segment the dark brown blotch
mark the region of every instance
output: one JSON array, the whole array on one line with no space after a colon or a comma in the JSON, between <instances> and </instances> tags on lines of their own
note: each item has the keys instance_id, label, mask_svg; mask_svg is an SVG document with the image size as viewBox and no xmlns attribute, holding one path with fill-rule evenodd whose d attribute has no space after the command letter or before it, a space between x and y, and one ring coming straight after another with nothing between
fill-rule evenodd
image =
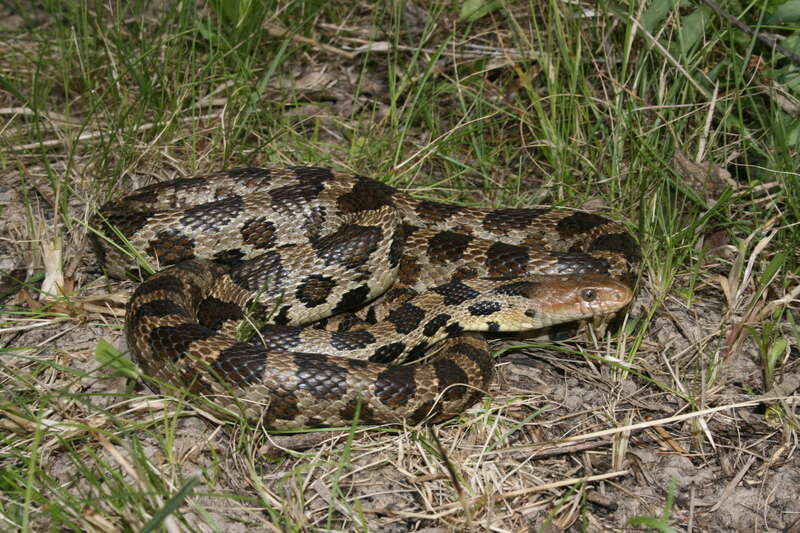
<instances>
[{"instance_id":1,"label":"dark brown blotch","mask_svg":"<svg viewBox=\"0 0 800 533\"><path fill-rule=\"evenodd\" d=\"M276 225L262 216L250 219L244 222L240 231L242 242L257 249L268 249L274 247L276 242Z\"/></svg>"},{"instance_id":2,"label":"dark brown blotch","mask_svg":"<svg viewBox=\"0 0 800 533\"><path fill-rule=\"evenodd\" d=\"M364 226L352 224L347 224L331 235L318 239L313 240L312 245L318 257L324 261L326 265L338 264L351 268L356 268L364 264L378 248L381 241L384 237L381 227Z\"/></svg>"},{"instance_id":3,"label":"dark brown blotch","mask_svg":"<svg viewBox=\"0 0 800 533\"><path fill-rule=\"evenodd\" d=\"M487 350L479 348L468 342L461 341L451 345L448 351L463 354L473 362L480 367L482 372L486 372L487 369L491 368L491 356Z\"/></svg>"},{"instance_id":4,"label":"dark brown blotch","mask_svg":"<svg viewBox=\"0 0 800 533\"><path fill-rule=\"evenodd\" d=\"M295 375L298 382L296 390L303 390L318 400L333 400L340 399L347 391L347 369L324 355L319 354L301 353L295 355L294 362L297 368Z\"/></svg>"},{"instance_id":5,"label":"dark brown blotch","mask_svg":"<svg viewBox=\"0 0 800 533\"><path fill-rule=\"evenodd\" d=\"M491 292L494 294L512 296L531 297L539 283L530 281L517 281L501 285L494 288Z\"/></svg>"},{"instance_id":6,"label":"dark brown blotch","mask_svg":"<svg viewBox=\"0 0 800 533\"><path fill-rule=\"evenodd\" d=\"M309 308L316 307L325 303L333 290L336 286L336 282L331 277L315 274L307 277L301 282L295 294L296 298Z\"/></svg>"},{"instance_id":7,"label":"dark brown blotch","mask_svg":"<svg viewBox=\"0 0 800 533\"><path fill-rule=\"evenodd\" d=\"M159 273L138 286L132 298L137 300L145 296L157 292L174 293L181 294L184 290L184 285L181 279L173 275L166 273Z\"/></svg>"},{"instance_id":8,"label":"dark brown blotch","mask_svg":"<svg viewBox=\"0 0 800 533\"><path fill-rule=\"evenodd\" d=\"M408 422L417 423L434 414L433 410L435 406L435 400L429 400L424 402L411 413L407 418Z\"/></svg>"},{"instance_id":9,"label":"dark brown blotch","mask_svg":"<svg viewBox=\"0 0 800 533\"><path fill-rule=\"evenodd\" d=\"M277 420L282 420L293 421L301 414L299 408L297 399L293 391L289 390L270 388L270 398L269 407L264 416L264 424L268 427L272 425L272 421Z\"/></svg>"},{"instance_id":10,"label":"dark brown blotch","mask_svg":"<svg viewBox=\"0 0 800 533\"><path fill-rule=\"evenodd\" d=\"M429 239L427 248L427 252L429 259L432 264L450 264L462 260L472 238L464 234L448 231L443 231L438 233Z\"/></svg>"},{"instance_id":11,"label":"dark brown blotch","mask_svg":"<svg viewBox=\"0 0 800 533\"><path fill-rule=\"evenodd\" d=\"M259 337L265 348L269 350L284 351L291 351L300 345L302 341L301 337L303 329L303 327L272 324L259 327Z\"/></svg>"},{"instance_id":12,"label":"dark brown blotch","mask_svg":"<svg viewBox=\"0 0 800 533\"><path fill-rule=\"evenodd\" d=\"M160 232L151 240L146 252L150 255L157 258L161 265L167 265L194 258L194 254L195 241L190 237L181 233L178 229L174 229Z\"/></svg>"},{"instance_id":13,"label":"dark brown blotch","mask_svg":"<svg viewBox=\"0 0 800 533\"><path fill-rule=\"evenodd\" d=\"M486 230L503 234L509 231L526 227L533 223L538 217L550 210L545 209L498 209L490 212L486 215L483 221L483 225Z\"/></svg>"},{"instance_id":14,"label":"dark brown blotch","mask_svg":"<svg viewBox=\"0 0 800 533\"><path fill-rule=\"evenodd\" d=\"M429 344L426 340L421 340L408 351L408 355L406 359L407 362L411 362L416 361L423 358L427 353Z\"/></svg>"},{"instance_id":15,"label":"dark brown blotch","mask_svg":"<svg viewBox=\"0 0 800 533\"><path fill-rule=\"evenodd\" d=\"M425 200L421 200L414 209L421 218L439 222L447 219L463 210L460 206Z\"/></svg>"},{"instance_id":16,"label":"dark brown blotch","mask_svg":"<svg viewBox=\"0 0 800 533\"><path fill-rule=\"evenodd\" d=\"M312 183L316 185L320 185L336 178L329 168L308 166L288 166L287 168L293 171L298 178L304 182L308 183Z\"/></svg>"},{"instance_id":17,"label":"dark brown blotch","mask_svg":"<svg viewBox=\"0 0 800 533\"><path fill-rule=\"evenodd\" d=\"M446 401L454 400L462 397L465 392L463 385L469 385L469 380L466 372L451 359L447 358L438 358L432 362L438 383L438 392L442 395L442 399Z\"/></svg>"},{"instance_id":18,"label":"dark brown blotch","mask_svg":"<svg viewBox=\"0 0 800 533\"><path fill-rule=\"evenodd\" d=\"M393 206L392 197L395 190L381 182L357 175L356 181L351 191L340 196L337 200L337 205L343 212L356 212L370 210L376 210L386 206Z\"/></svg>"},{"instance_id":19,"label":"dark brown blotch","mask_svg":"<svg viewBox=\"0 0 800 533\"><path fill-rule=\"evenodd\" d=\"M468 307L468 312L473 316L486 316L496 313L502 309L502 304L496 301L486 300L482 300L473 304Z\"/></svg>"},{"instance_id":20,"label":"dark brown blotch","mask_svg":"<svg viewBox=\"0 0 800 533\"><path fill-rule=\"evenodd\" d=\"M528 269L528 265L530 258L528 249L523 247L508 244L500 242L496 242L489 247L486 254L486 264L490 277L516 277L525 275Z\"/></svg>"},{"instance_id":21,"label":"dark brown blotch","mask_svg":"<svg viewBox=\"0 0 800 533\"><path fill-rule=\"evenodd\" d=\"M397 408L405 406L408 402L412 400L416 393L415 370L413 366L390 366L378 374L375 384L375 392L377 399L389 408Z\"/></svg>"},{"instance_id":22,"label":"dark brown blotch","mask_svg":"<svg viewBox=\"0 0 800 533\"><path fill-rule=\"evenodd\" d=\"M353 331L339 331L331 333L330 343L336 350L349 351L363 349L375 343L376 339L372 334L364 330L357 330Z\"/></svg>"},{"instance_id":23,"label":"dark brown blotch","mask_svg":"<svg viewBox=\"0 0 800 533\"><path fill-rule=\"evenodd\" d=\"M130 237L146 225L148 221L155 213L152 211L142 211L127 209L123 206L114 206L113 203L111 207L104 207L102 213L106 220L107 225L116 227L124 236ZM119 243L116 232L109 230L103 232L114 242ZM113 207L114 211L107 212L106 209L110 209Z\"/></svg>"},{"instance_id":24,"label":"dark brown blotch","mask_svg":"<svg viewBox=\"0 0 800 533\"><path fill-rule=\"evenodd\" d=\"M555 259L555 263L552 274L584 274L593 273L604 274L609 272L611 265L607 258L599 257L595 257L584 253L564 252L550 252L550 255Z\"/></svg>"},{"instance_id":25,"label":"dark brown blotch","mask_svg":"<svg viewBox=\"0 0 800 533\"><path fill-rule=\"evenodd\" d=\"M177 325L156 327L149 334L149 346L160 358L176 360L184 356L191 343L211 337L216 332L196 323L186 323Z\"/></svg>"},{"instance_id":26,"label":"dark brown blotch","mask_svg":"<svg viewBox=\"0 0 800 533\"><path fill-rule=\"evenodd\" d=\"M235 283L247 291L254 292L267 290L272 293L280 291L282 287L280 283L287 279L288 274L282 263L280 254L274 251L269 251L249 260L243 262L230 272L230 277Z\"/></svg>"},{"instance_id":27,"label":"dark brown blotch","mask_svg":"<svg viewBox=\"0 0 800 533\"><path fill-rule=\"evenodd\" d=\"M446 305L458 305L475 298L480 295L480 292L470 287L459 281L455 281L435 287L432 290L443 297L443 303Z\"/></svg>"},{"instance_id":28,"label":"dark brown blotch","mask_svg":"<svg viewBox=\"0 0 800 533\"><path fill-rule=\"evenodd\" d=\"M266 359L266 351L261 347L256 345L244 343L237 343L220 351L218 356L210 366L212 371L218 376L238 386L262 383Z\"/></svg>"},{"instance_id":29,"label":"dark brown blotch","mask_svg":"<svg viewBox=\"0 0 800 533\"><path fill-rule=\"evenodd\" d=\"M232 302L223 300L213 296L209 296L201 300L197 307L197 318L199 323L214 330L218 330L224 322L232 320L238 321L243 319L244 315L240 306Z\"/></svg>"},{"instance_id":30,"label":"dark brown blotch","mask_svg":"<svg viewBox=\"0 0 800 533\"><path fill-rule=\"evenodd\" d=\"M218 231L240 215L244 209L244 202L240 196L231 196L223 199L192 207L185 210L183 215L180 220L182 226L187 227L199 232L207 232Z\"/></svg>"},{"instance_id":31,"label":"dark brown blotch","mask_svg":"<svg viewBox=\"0 0 800 533\"><path fill-rule=\"evenodd\" d=\"M632 264L638 264L641 260L641 252L637 243L633 237L627 233L618 233L603 235L593 240L589 247L589 251L606 251L620 253Z\"/></svg>"},{"instance_id":32,"label":"dark brown blotch","mask_svg":"<svg viewBox=\"0 0 800 533\"><path fill-rule=\"evenodd\" d=\"M369 295L369 287L363 285L350 290L344 294L339 302L332 311L332 314L335 314L351 310L359 307L364 303L365 303Z\"/></svg>"},{"instance_id":33,"label":"dark brown blotch","mask_svg":"<svg viewBox=\"0 0 800 533\"><path fill-rule=\"evenodd\" d=\"M571 239L578 235L585 233L597 227L611 222L604 217L588 212L577 211L559 220L555 227L560 236L566 239Z\"/></svg>"},{"instance_id":34,"label":"dark brown blotch","mask_svg":"<svg viewBox=\"0 0 800 533\"><path fill-rule=\"evenodd\" d=\"M451 315L444 313L440 313L426 323L423 329L423 334L429 337L433 336L441 329L446 326L448 322L451 318Z\"/></svg>"},{"instance_id":35,"label":"dark brown blotch","mask_svg":"<svg viewBox=\"0 0 800 533\"><path fill-rule=\"evenodd\" d=\"M153 300L141 304L135 307L135 311L128 319L131 323L135 324L145 317L162 317L171 315L175 315L189 317L191 316L186 308L171 300Z\"/></svg>"},{"instance_id":36,"label":"dark brown blotch","mask_svg":"<svg viewBox=\"0 0 800 533\"><path fill-rule=\"evenodd\" d=\"M210 259L212 262L230 267L237 267L243 262L244 252L238 248L232 248L230 249L222 250L215 253Z\"/></svg>"},{"instance_id":37,"label":"dark brown blotch","mask_svg":"<svg viewBox=\"0 0 800 533\"><path fill-rule=\"evenodd\" d=\"M299 212L303 212L309 204L316 200L324 188L320 180L309 180L307 179L297 183L274 188L270 191L271 205L273 209L283 214L290 216L294 216Z\"/></svg>"},{"instance_id":38,"label":"dark brown blotch","mask_svg":"<svg viewBox=\"0 0 800 533\"><path fill-rule=\"evenodd\" d=\"M405 350L405 344L402 342L394 342L382 346L377 349L373 355L369 357L369 362L382 363L389 363L395 361Z\"/></svg>"},{"instance_id":39,"label":"dark brown blotch","mask_svg":"<svg viewBox=\"0 0 800 533\"><path fill-rule=\"evenodd\" d=\"M388 315L387 320L395 325L395 330L401 334L408 334L418 327L420 323L426 314L424 310L410 303L406 303L394 310Z\"/></svg>"}]
</instances>

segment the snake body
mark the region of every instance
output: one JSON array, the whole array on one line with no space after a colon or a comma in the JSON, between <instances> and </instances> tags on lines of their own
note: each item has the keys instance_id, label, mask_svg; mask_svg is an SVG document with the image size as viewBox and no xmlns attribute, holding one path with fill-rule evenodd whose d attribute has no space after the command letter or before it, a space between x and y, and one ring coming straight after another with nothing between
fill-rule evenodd
<instances>
[{"instance_id":1,"label":"snake body","mask_svg":"<svg viewBox=\"0 0 800 533\"><path fill-rule=\"evenodd\" d=\"M436 421L455 415L479 399L492 378L487 342L471 331L524 331L617 311L631 300L630 278L639 259L638 246L622 226L592 213L552 209L474 209L416 199L372 179L309 166L235 170L153 184L103 206L94 223L103 230L95 241L97 256L111 275L121 277L135 268L124 246L132 246L154 263L169 266L145 280L133 293L126 312L126 337L134 359L157 384L186 388L271 427L284 429L344 425L356 418L364 423ZM249 309L264 322L252 342L238 341L236 331ZM306 326L335 314L344 315L360 308L365 310L357 317L315 328ZM419 362L434 346L439 352Z\"/></svg>"}]
</instances>

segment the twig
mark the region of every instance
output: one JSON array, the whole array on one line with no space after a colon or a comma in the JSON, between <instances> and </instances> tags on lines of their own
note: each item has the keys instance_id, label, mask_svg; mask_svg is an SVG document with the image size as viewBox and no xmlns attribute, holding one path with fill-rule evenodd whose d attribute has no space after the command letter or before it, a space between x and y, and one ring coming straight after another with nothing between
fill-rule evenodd
<instances>
[{"instance_id":1,"label":"twig","mask_svg":"<svg viewBox=\"0 0 800 533\"><path fill-rule=\"evenodd\" d=\"M777 38L766 35L753 29L748 25L736 17L726 12L713 0L701 0L717 13L721 17L726 19L729 23L750 35L754 36L761 42L783 54L795 64L800 66L800 55L784 47L777 43Z\"/></svg>"},{"instance_id":2,"label":"twig","mask_svg":"<svg viewBox=\"0 0 800 533\"><path fill-rule=\"evenodd\" d=\"M333 46L321 43L313 39L297 34L292 34L289 30L277 25L265 22L262 27L266 29L269 34L275 37L284 37L289 36L293 41L305 44L308 44L320 50L342 56L349 59L353 59L357 54L352 53Z\"/></svg>"}]
</instances>

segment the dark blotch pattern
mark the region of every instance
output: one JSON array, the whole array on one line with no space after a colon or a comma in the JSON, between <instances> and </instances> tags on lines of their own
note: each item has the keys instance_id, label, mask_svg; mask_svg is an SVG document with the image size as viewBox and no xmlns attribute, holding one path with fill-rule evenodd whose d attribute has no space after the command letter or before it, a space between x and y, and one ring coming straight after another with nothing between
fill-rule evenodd
<instances>
[{"instance_id":1,"label":"dark blotch pattern","mask_svg":"<svg viewBox=\"0 0 800 533\"><path fill-rule=\"evenodd\" d=\"M388 257L387 258L390 268L394 268L400 263L403 253L406 237L402 227L398 227L392 236Z\"/></svg>"},{"instance_id":2,"label":"dark blotch pattern","mask_svg":"<svg viewBox=\"0 0 800 533\"><path fill-rule=\"evenodd\" d=\"M394 189L374 180L359 176L355 184L350 192L342 195L337 200L337 206L345 212L355 212L365 210L376 210L386 206L393 206L391 198L394 192Z\"/></svg>"},{"instance_id":3,"label":"dark blotch pattern","mask_svg":"<svg viewBox=\"0 0 800 533\"><path fill-rule=\"evenodd\" d=\"M150 294L161 291L179 294L183 292L184 288L183 282L177 277L165 273L161 273L147 280L136 289L134 296L138 299Z\"/></svg>"},{"instance_id":4,"label":"dark blotch pattern","mask_svg":"<svg viewBox=\"0 0 800 533\"><path fill-rule=\"evenodd\" d=\"M363 402L358 398L352 398L339 412L339 416L345 420L356 420L360 423L364 423L368 424L375 423L380 423L381 421L373 410L371 409L367 403Z\"/></svg>"},{"instance_id":5,"label":"dark blotch pattern","mask_svg":"<svg viewBox=\"0 0 800 533\"><path fill-rule=\"evenodd\" d=\"M432 264L447 264L459 261L463 258L465 252L471 242L472 238L466 235L449 231L442 231L429 239L428 243L427 252L429 260Z\"/></svg>"},{"instance_id":6,"label":"dark blotch pattern","mask_svg":"<svg viewBox=\"0 0 800 533\"><path fill-rule=\"evenodd\" d=\"M388 315L387 320L395 325L395 330L401 334L408 334L418 327L421 321L426 315L424 310L410 303L406 303L394 310Z\"/></svg>"},{"instance_id":7,"label":"dark blotch pattern","mask_svg":"<svg viewBox=\"0 0 800 533\"><path fill-rule=\"evenodd\" d=\"M496 301L482 300L470 305L468 308L469 313L474 316L485 316L493 314L501 310L502 304Z\"/></svg>"},{"instance_id":8,"label":"dark blotch pattern","mask_svg":"<svg viewBox=\"0 0 800 533\"><path fill-rule=\"evenodd\" d=\"M423 334L429 337L433 336L441 329L447 325L448 321L452 318L451 315L444 313L440 313L426 323L423 329Z\"/></svg>"},{"instance_id":9,"label":"dark blotch pattern","mask_svg":"<svg viewBox=\"0 0 800 533\"><path fill-rule=\"evenodd\" d=\"M242 249L234 248L217 252L211 259L215 263L224 265L230 267L235 267L241 264L245 255Z\"/></svg>"},{"instance_id":10,"label":"dark blotch pattern","mask_svg":"<svg viewBox=\"0 0 800 533\"><path fill-rule=\"evenodd\" d=\"M224 199L186 209L180 221L183 226L202 232L208 232L218 230L228 224L234 219L240 215L244 208L244 202L239 196L233 196Z\"/></svg>"},{"instance_id":11,"label":"dark blotch pattern","mask_svg":"<svg viewBox=\"0 0 800 533\"><path fill-rule=\"evenodd\" d=\"M267 350L287 351L291 351L301 344L301 338L302 328L297 326L290 326L273 324L260 327L259 329L260 339Z\"/></svg>"},{"instance_id":12,"label":"dark blotch pattern","mask_svg":"<svg viewBox=\"0 0 800 533\"><path fill-rule=\"evenodd\" d=\"M477 347L467 342L458 342L455 344L451 345L450 350L466 355L470 360L479 366L482 370L484 372L491 367L491 358L489 353L485 350Z\"/></svg>"},{"instance_id":13,"label":"dark blotch pattern","mask_svg":"<svg viewBox=\"0 0 800 533\"><path fill-rule=\"evenodd\" d=\"M195 241L177 230L159 232L154 239L150 241L146 251L149 255L157 258L160 264L165 265L174 264L181 261L193 258L194 254Z\"/></svg>"},{"instance_id":14,"label":"dark blotch pattern","mask_svg":"<svg viewBox=\"0 0 800 533\"><path fill-rule=\"evenodd\" d=\"M448 334L449 335L454 336L463 332L464 330L463 326L461 326L458 322L454 322L449 325L445 328L445 330Z\"/></svg>"},{"instance_id":15,"label":"dark blotch pattern","mask_svg":"<svg viewBox=\"0 0 800 533\"><path fill-rule=\"evenodd\" d=\"M487 251L487 256L486 265L489 271L489 275L493 277L516 277L523 276L527 273L528 265L530 259L529 250L523 247L508 244L500 242L496 242L491 245Z\"/></svg>"},{"instance_id":16,"label":"dark blotch pattern","mask_svg":"<svg viewBox=\"0 0 800 533\"><path fill-rule=\"evenodd\" d=\"M480 292L470 287L459 281L455 281L441 286L434 287L432 290L443 296L443 303L446 305L459 305L480 295Z\"/></svg>"},{"instance_id":17,"label":"dark blotch pattern","mask_svg":"<svg viewBox=\"0 0 800 533\"><path fill-rule=\"evenodd\" d=\"M296 298L309 308L312 308L324 304L330 295L332 290L336 287L336 281L329 276L317 275L316 274L307 277L301 282L295 294Z\"/></svg>"},{"instance_id":18,"label":"dark blotch pattern","mask_svg":"<svg viewBox=\"0 0 800 533\"><path fill-rule=\"evenodd\" d=\"M429 344L427 341L421 341L408 351L408 355L406 359L409 362L417 361L425 356L428 350Z\"/></svg>"},{"instance_id":19,"label":"dark blotch pattern","mask_svg":"<svg viewBox=\"0 0 800 533\"><path fill-rule=\"evenodd\" d=\"M375 337L367 331L361 330L354 330L356 331L334 332L331 335L331 345L338 350L356 350L363 349L375 343L376 341Z\"/></svg>"},{"instance_id":20,"label":"dark blotch pattern","mask_svg":"<svg viewBox=\"0 0 800 533\"><path fill-rule=\"evenodd\" d=\"M493 294L512 296L529 297L533 294L538 283L529 281L517 281L495 287L492 291Z\"/></svg>"},{"instance_id":21,"label":"dark blotch pattern","mask_svg":"<svg viewBox=\"0 0 800 533\"><path fill-rule=\"evenodd\" d=\"M217 358L211 365L211 370L222 378L238 386L260 383L263 378L266 360L266 353L262 347L245 343L237 343L220 351Z\"/></svg>"},{"instance_id":22,"label":"dark blotch pattern","mask_svg":"<svg viewBox=\"0 0 800 533\"><path fill-rule=\"evenodd\" d=\"M298 405L297 398L292 390L287 390L280 388L270 388L270 397L269 408L264 416L264 423L268 428L273 420L283 420L290 421L295 419L301 414Z\"/></svg>"},{"instance_id":23,"label":"dark blotch pattern","mask_svg":"<svg viewBox=\"0 0 800 533\"><path fill-rule=\"evenodd\" d=\"M294 361L297 368L295 375L298 382L297 391L301 390L320 400L333 400L341 398L347 391L347 369L335 363L324 355L304 353L295 355Z\"/></svg>"},{"instance_id":24,"label":"dark blotch pattern","mask_svg":"<svg viewBox=\"0 0 800 533\"><path fill-rule=\"evenodd\" d=\"M245 221L240 231L241 238L243 243L251 246L256 249L268 249L274 247L276 242L276 225L262 216Z\"/></svg>"},{"instance_id":25,"label":"dark blotch pattern","mask_svg":"<svg viewBox=\"0 0 800 533\"><path fill-rule=\"evenodd\" d=\"M638 263L641 259L641 254L640 249L634 238L630 235L626 233L617 233L600 236L591 243L589 247L589 251L606 251L620 253L631 263Z\"/></svg>"},{"instance_id":26,"label":"dark blotch pattern","mask_svg":"<svg viewBox=\"0 0 800 533\"><path fill-rule=\"evenodd\" d=\"M488 323L487 321L487 331L491 333L492 333L500 331L500 324L497 322L493 321L489 321Z\"/></svg>"},{"instance_id":27,"label":"dark blotch pattern","mask_svg":"<svg viewBox=\"0 0 800 533\"><path fill-rule=\"evenodd\" d=\"M401 342L394 342L380 347L369 359L370 362L383 363L389 363L394 361L405 351L405 344Z\"/></svg>"},{"instance_id":28,"label":"dark blotch pattern","mask_svg":"<svg viewBox=\"0 0 800 533\"><path fill-rule=\"evenodd\" d=\"M190 315L186 308L178 304L173 301L164 299L165 300L155 300L143 303L136 308L134 314L128 319L135 323L145 317L162 317L172 315L176 315L190 317Z\"/></svg>"},{"instance_id":29,"label":"dark blotch pattern","mask_svg":"<svg viewBox=\"0 0 800 533\"><path fill-rule=\"evenodd\" d=\"M506 233L514 229L527 226L531 224L541 215L550 211L546 209L499 209L491 212L483 219L483 226L489 231L501 233Z\"/></svg>"},{"instance_id":30,"label":"dark blotch pattern","mask_svg":"<svg viewBox=\"0 0 800 533\"><path fill-rule=\"evenodd\" d=\"M303 212L308 204L313 205L314 201L323 189L323 185L318 181L307 180L298 183L276 188L270 191L271 203L271 207L276 211L290 216L294 216L299 212Z\"/></svg>"},{"instance_id":31,"label":"dark blotch pattern","mask_svg":"<svg viewBox=\"0 0 800 533\"><path fill-rule=\"evenodd\" d=\"M369 294L369 288L366 286L361 286L350 290L344 294L339 302L332 311L332 314L336 314L354 309L362 305L366 300Z\"/></svg>"},{"instance_id":32,"label":"dark blotch pattern","mask_svg":"<svg viewBox=\"0 0 800 533\"><path fill-rule=\"evenodd\" d=\"M282 263L280 253L273 251L269 251L264 253L257 257L244 262L231 271L231 279L238 285L244 289L251 292L262 291L266 290L272 293L278 293L282 288L281 283L289 276Z\"/></svg>"},{"instance_id":33,"label":"dark blotch pattern","mask_svg":"<svg viewBox=\"0 0 800 533\"><path fill-rule=\"evenodd\" d=\"M244 318L241 307L234 303L222 300L212 296L209 296L199 302L197 309L197 318L200 324L215 330L219 329L224 322L231 320L238 321Z\"/></svg>"},{"instance_id":34,"label":"dark blotch pattern","mask_svg":"<svg viewBox=\"0 0 800 533\"><path fill-rule=\"evenodd\" d=\"M465 385L469 383L468 377L462 368L450 359L444 358L437 358L433 363L438 382L438 391L442 396L445 401L456 399L462 397L464 393L463 388L456 385Z\"/></svg>"},{"instance_id":35,"label":"dark blotch pattern","mask_svg":"<svg viewBox=\"0 0 800 533\"><path fill-rule=\"evenodd\" d=\"M148 221L155 213L151 211L140 211L128 209L122 207L108 212L104 209L103 214L105 217L108 225L116 227L121 233L127 236L131 236L145 226ZM115 242L119 242L114 231L105 231L106 235Z\"/></svg>"},{"instance_id":36,"label":"dark blotch pattern","mask_svg":"<svg viewBox=\"0 0 800 533\"><path fill-rule=\"evenodd\" d=\"M568 239L591 230L596 227L609 223L609 220L601 216L590 213L578 211L560 220L556 225L556 229L561 236Z\"/></svg>"},{"instance_id":37,"label":"dark blotch pattern","mask_svg":"<svg viewBox=\"0 0 800 533\"><path fill-rule=\"evenodd\" d=\"M321 167L299 166L289 166L288 168L294 172L303 182L314 184L315 186L319 186L336 178L329 168Z\"/></svg>"},{"instance_id":38,"label":"dark blotch pattern","mask_svg":"<svg viewBox=\"0 0 800 533\"><path fill-rule=\"evenodd\" d=\"M151 330L149 337L149 344L154 352L164 359L176 360L182 357L192 342L205 339L214 335L214 331L195 323L188 323L172 326L160 326Z\"/></svg>"},{"instance_id":39,"label":"dark blotch pattern","mask_svg":"<svg viewBox=\"0 0 800 533\"><path fill-rule=\"evenodd\" d=\"M344 225L334 234L315 240L312 244L318 256L327 265L339 264L349 268L356 268L364 264L369 258L372 253L376 251L383 236L382 228L356 225Z\"/></svg>"},{"instance_id":40,"label":"dark blotch pattern","mask_svg":"<svg viewBox=\"0 0 800 533\"><path fill-rule=\"evenodd\" d=\"M462 210L462 208L456 205L440 203L438 202L424 200L419 202L416 208L416 212L423 218L437 220L444 220L456 214Z\"/></svg>"},{"instance_id":41,"label":"dark blotch pattern","mask_svg":"<svg viewBox=\"0 0 800 533\"><path fill-rule=\"evenodd\" d=\"M555 269L553 273L560 274L577 274L596 273L603 274L608 273L611 266L608 260L604 258L590 256L582 253L564 252L550 252L551 256L556 259Z\"/></svg>"},{"instance_id":42,"label":"dark blotch pattern","mask_svg":"<svg viewBox=\"0 0 800 533\"><path fill-rule=\"evenodd\" d=\"M404 406L412 399L416 392L416 386L414 376L414 366L390 366L377 376L375 387L377 398L386 406L392 408L396 408Z\"/></svg>"},{"instance_id":43,"label":"dark blotch pattern","mask_svg":"<svg viewBox=\"0 0 800 533\"><path fill-rule=\"evenodd\" d=\"M272 320L275 324L280 325L285 325L289 323L290 319L288 315L290 310L291 310L291 306L287 305L283 306L273 315ZM262 310L262 315L264 314Z\"/></svg>"}]
</instances>

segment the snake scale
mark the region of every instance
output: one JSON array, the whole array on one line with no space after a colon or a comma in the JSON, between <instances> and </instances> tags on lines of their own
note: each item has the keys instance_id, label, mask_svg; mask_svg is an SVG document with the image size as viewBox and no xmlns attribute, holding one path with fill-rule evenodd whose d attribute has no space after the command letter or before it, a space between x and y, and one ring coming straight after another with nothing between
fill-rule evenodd
<instances>
[{"instance_id":1,"label":"snake scale","mask_svg":"<svg viewBox=\"0 0 800 533\"><path fill-rule=\"evenodd\" d=\"M285 429L344 425L356 418L365 424L444 420L459 413L479 399L493 377L487 342L475 332L526 331L598 315L611 316L632 300L632 275L640 259L637 244L622 226L593 213L555 209L475 209L417 199L370 178L311 167L244 168L148 185L102 207L93 224L101 230L93 239L98 259L111 276L124 277L137 269L126 249L133 248L162 269L137 286L126 309L126 337L134 360L159 388L181 388L205 397L225 409L235 409L270 428ZM253 316L260 321L253 341L238 341L237 329Z\"/></svg>"}]
</instances>

